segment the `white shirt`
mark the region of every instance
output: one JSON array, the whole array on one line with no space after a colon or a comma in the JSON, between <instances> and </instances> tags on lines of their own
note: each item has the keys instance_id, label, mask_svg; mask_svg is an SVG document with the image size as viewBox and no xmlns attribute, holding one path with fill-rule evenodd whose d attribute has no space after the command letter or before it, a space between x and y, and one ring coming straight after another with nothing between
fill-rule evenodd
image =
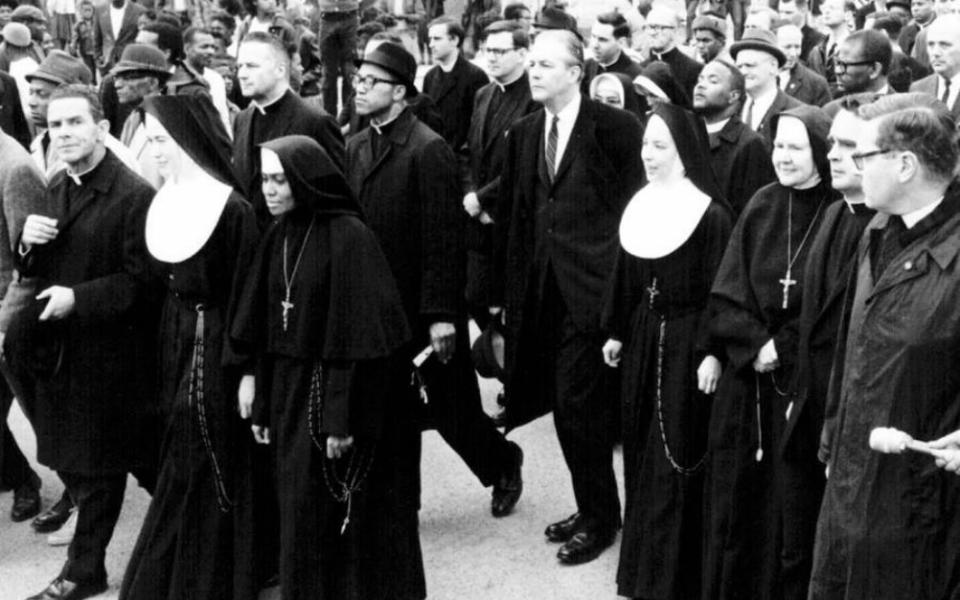
<instances>
[{"instance_id":1,"label":"white shirt","mask_svg":"<svg viewBox=\"0 0 960 600\"><path fill-rule=\"evenodd\" d=\"M948 109L952 110L960 93L960 72L959 72L950 78L950 89L946 104ZM942 98L943 89L946 84L946 79L938 74L937 97L938 100Z\"/></svg>"},{"instance_id":2,"label":"white shirt","mask_svg":"<svg viewBox=\"0 0 960 600\"><path fill-rule=\"evenodd\" d=\"M945 196L941 196L938 200L904 215L900 215L907 229L911 229L924 218L930 214L941 204Z\"/></svg>"},{"instance_id":3,"label":"white shirt","mask_svg":"<svg viewBox=\"0 0 960 600\"><path fill-rule=\"evenodd\" d=\"M767 92L755 98L748 94L741 115L742 119L749 127L755 131L759 128L761 121L776 99L778 89L775 85ZM750 109L752 103L751 123L747 121L747 115Z\"/></svg>"},{"instance_id":4,"label":"white shirt","mask_svg":"<svg viewBox=\"0 0 960 600\"><path fill-rule=\"evenodd\" d=\"M229 110L227 102L224 79L218 72L212 69L205 68L201 74L204 79L210 86L210 94L214 105L220 115L226 129L228 136L232 136L232 127L230 123Z\"/></svg>"},{"instance_id":5,"label":"white shirt","mask_svg":"<svg viewBox=\"0 0 960 600\"><path fill-rule=\"evenodd\" d=\"M114 39L118 37L121 29L124 15L126 8L126 3L119 9L115 8L111 2L109 6L109 12L111 27Z\"/></svg>"},{"instance_id":6,"label":"white shirt","mask_svg":"<svg viewBox=\"0 0 960 600\"><path fill-rule=\"evenodd\" d=\"M726 125L730 119L728 118L721 121L714 123L705 123L706 130L708 134L717 133L721 131Z\"/></svg>"},{"instance_id":7,"label":"white shirt","mask_svg":"<svg viewBox=\"0 0 960 600\"><path fill-rule=\"evenodd\" d=\"M554 117L558 117L557 126L558 136L556 154L554 162L555 168L559 166L570 138L582 103L581 94L578 92L568 104L555 115L545 108L544 149L547 144Z\"/></svg>"}]
</instances>

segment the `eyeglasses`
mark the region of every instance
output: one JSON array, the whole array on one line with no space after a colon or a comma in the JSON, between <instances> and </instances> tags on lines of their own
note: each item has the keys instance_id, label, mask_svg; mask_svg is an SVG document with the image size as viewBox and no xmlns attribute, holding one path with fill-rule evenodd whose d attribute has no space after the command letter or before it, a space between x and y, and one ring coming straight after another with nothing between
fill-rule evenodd
<instances>
[{"instance_id":1,"label":"eyeglasses","mask_svg":"<svg viewBox=\"0 0 960 600\"><path fill-rule=\"evenodd\" d=\"M834 64L835 71L839 73L845 73L849 67L856 66L865 66L872 65L877 61L854 61L848 62L836 60Z\"/></svg>"},{"instance_id":2,"label":"eyeglasses","mask_svg":"<svg viewBox=\"0 0 960 600\"><path fill-rule=\"evenodd\" d=\"M352 84L354 88L359 89L368 90L379 83L384 83L396 85L400 85L400 82L393 80L379 78L371 75L362 76L354 74L352 78Z\"/></svg>"},{"instance_id":3,"label":"eyeglasses","mask_svg":"<svg viewBox=\"0 0 960 600\"><path fill-rule=\"evenodd\" d=\"M652 32L669 31L676 29L676 27L671 25L646 24L646 29Z\"/></svg>"},{"instance_id":4,"label":"eyeglasses","mask_svg":"<svg viewBox=\"0 0 960 600\"><path fill-rule=\"evenodd\" d=\"M874 156L885 154L891 152L893 149L883 148L878 148L878 149L866 152L856 152L851 154L850 157L858 170L863 170L864 164L864 159Z\"/></svg>"},{"instance_id":5,"label":"eyeglasses","mask_svg":"<svg viewBox=\"0 0 960 600\"><path fill-rule=\"evenodd\" d=\"M504 56L517 49L515 48L494 48L486 47L483 51L490 56L494 56L499 58Z\"/></svg>"}]
</instances>

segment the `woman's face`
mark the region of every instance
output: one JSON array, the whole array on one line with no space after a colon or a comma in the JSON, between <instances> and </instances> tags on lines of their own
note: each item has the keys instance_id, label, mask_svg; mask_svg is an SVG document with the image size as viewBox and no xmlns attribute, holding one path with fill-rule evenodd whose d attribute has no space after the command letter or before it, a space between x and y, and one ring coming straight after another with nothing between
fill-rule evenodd
<instances>
[{"instance_id":1,"label":"woman's face","mask_svg":"<svg viewBox=\"0 0 960 600\"><path fill-rule=\"evenodd\" d=\"M779 121L775 138L772 159L778 180L782 186L803 189L810 187L818 181L818 175L807 130L803 122L794 117L782 116Z\"/></svg>"},{"instance_id":2,"label":"woman's face","mask_svg":"<svg viewBox=\"0 0 960 600\"><path fill-rule=\"evenodd\" d=\"M164 180L176 180L181 173L184 163L184 156L182 150L156 117L148 113L145 117L144 128L149 148L149 152L155 163L159 174Z\"/></svg>"},{"instance_id":3,"label":"woman's face","mask_svg":"<svg viewBox=\"0 0 960 600\"><path fill-rule=\"evenodd\" d=\"M598 82L593 94L593 100L618 108L623 109L624 103L622 86L615 80L604 78Z\"/></svg>"},{"instance_id":4,"label":"woman's face","mask_svg":"<svg viewBox=\"0 0 960 600\"><path fill-rule=\"evenodd\" d=\"M261 173L262 189L268 210L272 216L278 216L291 210L294 206L293 194L278 155L270 149L261 148Z\"/></svg>"},{"instance_id":5,"label":"woman's face","mask_svg":"<svg viewBox=\"0 0 960 600\"><path fill-rule=\"evenodd\" d=\"M664 120L659 115L653 115L649 120L643 136L641 155L649 181L667 181L683 175L682 164L673 138Z\"/></svg>"}]
</instances>

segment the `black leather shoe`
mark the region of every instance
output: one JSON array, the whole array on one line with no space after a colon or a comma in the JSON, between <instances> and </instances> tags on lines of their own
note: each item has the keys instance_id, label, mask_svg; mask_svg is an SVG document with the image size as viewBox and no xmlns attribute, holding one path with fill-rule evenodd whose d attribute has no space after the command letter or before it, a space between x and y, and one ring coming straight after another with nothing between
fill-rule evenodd
<instances>
[{"instance_id":1,"label":"black leather shoe","mask_svg":"<svg viewBox=\"0 0 960 600\"><path fill-rule=\"evenodd\" d=\"M61 498L53 505L34 519L31 524L32 528L38 533L49 533L59 530L62 526L69 518L73 503L68 495L65 491Z\"/></svg>"},{"instance_id":2,"label":"black leather shoe","mask_svg":"<svg viewBox=\"0 0 960 600\"><path fill-rule=\"evenodd\" d=\"M607 548L612 544L615 538L615 531L595 528L585 528L573 535L558 551L557 557L562 564L571 565L577 565L592 561L596 558Z\"/></svg>"},{"instance_id":3,"label":"black leather shoe","mask_svg":"<svg viewBox=\"0 0 960 600\"><path fill-rule=\"evenodd\" d=\"M580 513L576 513L563 520L549 525L545 530L545 535L550 542L565 542L572 538L575 533L583 526L583 520Z\"/></svg>"},{"instance_id":4,"label":"black leather shoe","mask_svg":"<svg viewBox=\"0 0 960 600\"><path fill-rule=\"evenodd\" d=\"M72 582L66 579L61 576L52 581L48 587L38 594L29 597L27 600L80 600L97 595L107 590L108 586L105 580L94 582Z\"/></svg>"},{"instance_id":5,"label":"black leather shoe","mask_svg":"<svg viewBox=\"0 0 960 600\"><path fill-rule=\"evenodd\" d=\"M512 464L508 470L493 487L491 506L491 512L494 517L501 517L509 515L513 510L521 495L523 488L522 475L523 453L521 448L514 442L508 442L513 451L514 459Z\"/></svg>"},{"instance_id":6,"label":"black leather shoe","mask_svg":"<svg viewBox=\"0 0 960 600\"><path fill-rule=\"evenodd\" d=\"M14 502L10 513L12 522L21 522L37 515L40 511L41 505L41 501L39 493L40 481L35 474L29 481L17 487L14 493Z\"/></svg>"}]
</instances>

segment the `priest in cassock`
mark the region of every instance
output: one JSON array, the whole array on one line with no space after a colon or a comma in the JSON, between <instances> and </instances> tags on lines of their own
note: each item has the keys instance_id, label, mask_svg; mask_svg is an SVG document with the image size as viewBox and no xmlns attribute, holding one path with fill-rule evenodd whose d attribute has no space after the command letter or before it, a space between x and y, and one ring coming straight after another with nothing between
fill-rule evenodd
<instances>
[{"instance_id":1,"label":"priest in cassock","mask_svg":"<svg viewBox=\"0 0 960 600\"><path fill-rule=\"evenodd\" d=\"M832 123L828 139L830 146L829 155L832 187L843 195L843 202L835 202L826 208L823 221L811 241L810 253L804 270L795 382L790 386L795 392L788 405L786 429L778 453L779 482L784 503L784 557L782 574L782 598L804 600L807 596L816 523L825 482L823 467L817 458L826 395L840 320L849 304L846 292L857 244L874 211L865 205L860 172L852 160L858 132L865 122L856 115L860 105L855 98L847 97ZM801 495L793 492L799 489L806 490Z\"/></svg>"},{"instance_id":2,"label":"priest in cassock","mask_svg":"<svg viewBox=\"0 0 960 600\"><path fill-rule=\"evenodd\" d=\"M722 351L727 364L717 390L711 416L706 494L704 597L715 599L738 598L779 598L782 541L781 501L775 484L777 444L786 420L792 374L797 352L797 325L801 309L801 278L812 240L828 206L837 196L831 188L826 139L831 121L817 108L802 106L785 111L773 119L774 141L773 162L778 181L761 188L746 206L732 234L712 291L714 315L711 325L712 343Z\"/></svg>"},{"instance_id":3,"label":"priest in cassock","mask_svg":"<svg viewBox=\"0 0 960 600\"><path fill-rule=\"evenodd\" d=\"M276 218L264 236L236 313L232 334L239 345L256 351L253 429L258 442L276 444L277 485L280 501L280 583L284 599L395 598L399 600L418 600L426 596L418 534L419 432L410 418L409 363L396 352L411 336L397 287L376 237L367 225L341 170L316 141L304 136L286 136L263 144L261 160L265 206Z\"/></svg>"},{"instance_id":4,"label":"priest in cassock","mask_svg":"<svg viewBox=\"0 0 960 600\"><path fill-rule=\"evenodd\" d=\"M692 112L666 103L655 108L644 133L642 156L649 183L629 201L618 228L620 245L602 317L604 328L610 337L603 348L605 363L617 368L623 357L621 401L627 498L617 581L619 594L631 598L699 598L700 580L687 572L698 572L702 551L702 488L710 405L709 391L720 374L720 361L709 355L706 308L711 286L731 230L734 216L723 200L712 171L702 123ZM704 383L698 388L698 370Z\"/></svg>"},{"instance_id":5,"label":"priest in cassock","mask_svg":"<svg viewBox=\"0 0 960 600\"><path fill-rule=\"evenodd\" d=\"M867 123L861 128L854 159L861 168L866 203L878 211L856 249L856 275L851 279L852 306L841 327L846 334L845 345L838 348L828 405L837 411L828 413L822 448L829 472L817 529L809 599L859 599L960 598L960 480L954 474L939 470L933 458L922 453L885 454L870 449L873 429L892 427L920 441L934 440L960 428L960 380L956 366L960 358L960 279L957 256L960 251L960 191L955 174L959 157L955 124L943 105L917 95L910 108L887 112L894 98L886 97L860 110Z\"/></svg>"}]
</instances>

